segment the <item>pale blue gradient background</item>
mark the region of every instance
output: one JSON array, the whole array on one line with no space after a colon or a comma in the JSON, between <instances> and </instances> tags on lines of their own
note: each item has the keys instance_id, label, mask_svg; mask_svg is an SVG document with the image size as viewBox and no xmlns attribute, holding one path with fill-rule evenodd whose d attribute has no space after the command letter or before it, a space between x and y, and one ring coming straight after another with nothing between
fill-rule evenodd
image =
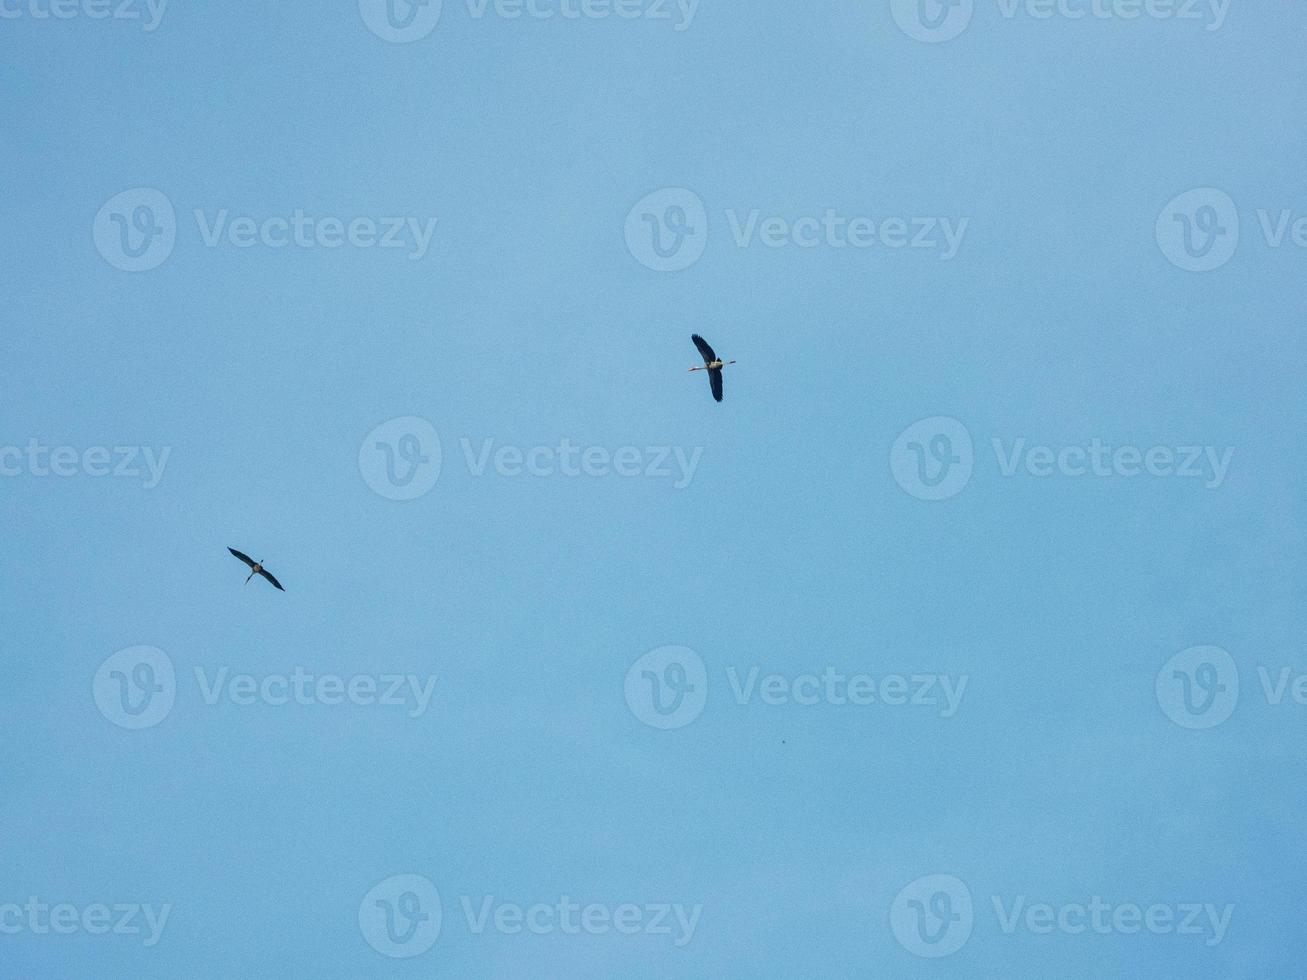
<instances>
[{"instance_id":1,"label":"pale blue gradient background","mask_svg":"<svg viewBox=\"0 0 1307 980\"><path fill-rule=\"evenodd\" d=\"M382 43L343 0L334 4L173 4L155 34L117 21L0 21L0 246L5 284L1 444L172 446L158 489L119 479L5 477L0 901L173 903L162 943L115 937L0 936L0 977L1044 977L1251 978L1295 976L1302 956L1303 708L1262 699L1255 666L1303 668L1304 250L1266 248L1249 217L1257 207L1307 209L1302 62L1307 13L1297 2L1236 2L1220 32L1189 23L1006 20L983 2L966 34L942 46L908 40L881 3L702 2L694 23L475 19L450 0L434 34L411 46ZM1236 446L1231 475L1218 492L1186 480L1002 479L987 444L993 435L1039 442ZM730 665L788 672L966 672L971 684L955 719L904 708L736 706L721 673ZM437 673L433 708L417 721L396 709L205 706L190 673L196 665L241 672ZM970 216L962 253L734 248L724 209L771 213ZM439 217L433 250L419 263L396 251L203 248L191 209L241 214ZM1196 937L1003 935L988 904L991 894L1043 902L1235 903L1231 932L1215 950ZM696 938L469 935L457 896L511 900L704 904ZM456 442L705 446L696 481L469 477ZM963 419L981 457L969 488L946 504L915 501L891 479L886 454L903 427L932 414ZM444 438L446 469L437 490L413 504L382 500L358 476L358 445L373 426L400 414L428 417ZM1177 193L1218 186L1240 202L1246 240L1228 267L1196 276L1167 263L1152 236L1157 213ZM1175 727L1155 703L1154 674L1173 653L1197 643L1225 646L1240 666L1245 693L1232 720L1208 732ZM692 187L713 216L707 253L687 272L660 276L634 261L621 234L631 204L664 185ZM918 960L894 941L887 908L904 884L932 871L961 876L979 904L972 940L949 960ZM445 898L445 934L416 960L383 959L358 934L357 904L380 878L410 871L433 879ZM695 647L713 678L707 710L691 727L664 734L636 721L621 696L627 666L664 643ZM94 709L90 681L107 655L138 643L167 650L182 680L173 714L144 733L117 729ZM116 271L93 248L91 220L111 195L156 186L176 204L182 235L169 262L139 276ZM687 338L698 330L732 357L724 406L712 404ZM228 544L267 560L289 591L242 585Z\"/></svg>"}]
</instances>

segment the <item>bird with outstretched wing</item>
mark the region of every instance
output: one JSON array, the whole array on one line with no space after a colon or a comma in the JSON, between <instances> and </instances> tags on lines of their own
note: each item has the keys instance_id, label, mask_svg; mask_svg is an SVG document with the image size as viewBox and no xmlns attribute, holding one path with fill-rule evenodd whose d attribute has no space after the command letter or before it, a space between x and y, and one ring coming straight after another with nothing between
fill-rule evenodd
<instances>
[{"instance_id":1,"label":"bird with outstretched wing","mask_svg":"<svg viewBox=\"0 0 1307 980\"><path fill-rule=\"evenodd\" d=\"M246 580L246 584L257 574L265 578L278 590L286 591L275 577L263 567L261 563L257 562L238 550L228 547L229 552L234 556L250 567L251 571Z\"/></svg>"},{"instance_id":2,"label":"bird with outstretched wing","mask_svg":"<svg viewBox=\"0 0 1307 980\"><path fill-rule=\"evenodd\" d=\"M737 363L733 361L724 361L719 358L711 346L700 336L696 334L691 337L704 362L703 367L693 367L689 371L707 370L711 389L714 399L718 402L723 401L723 384L722 369L725 365Z\"/></svg>"},{"instance_id":3,"label":"bird with outstretched wing","mask_svg":"<svg viewBox=\"0 0 1307 980\"><path fill-rule=\"evenodd\" d=\"M694 343L706 364L710 364L717 361L717 357L712 347L700 336L696 334L691 336Z\"/></svg>"}]
</instances>

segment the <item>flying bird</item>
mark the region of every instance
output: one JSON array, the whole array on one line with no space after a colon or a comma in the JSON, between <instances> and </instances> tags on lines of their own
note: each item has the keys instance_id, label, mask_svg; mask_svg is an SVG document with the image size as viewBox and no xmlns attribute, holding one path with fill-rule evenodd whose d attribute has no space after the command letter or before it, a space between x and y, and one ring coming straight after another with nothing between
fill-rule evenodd
<instances>
[{"instance_id":1,"label":"flying bird","mask_svg":"<svg viewBox=\"0 0 1307 980\"><path fill-rule=\"evenodd\" d=\"M695 334L692 339L704 361L704 365L700 367L692 367L689 372L707 370L713 397L718 402L723 401L723 388L722 369L725 365L737 363L733 360L725 362L718 357L711 346L699 335Z\"/></svg>"},{"instance_id":2,"label":"flying bird","mask_svg":"<svg viewBox=\"0 0 1307 980\"><path fill-rule=\"evenodd\" d=\"M246 584L257 574L265 578L278 590L285 591L276 578L264 568L262 564L253 560L241 552L229 547L228 549L230 553L250 567L251 571L246 580Z\"/></svg>"}]
</instances>

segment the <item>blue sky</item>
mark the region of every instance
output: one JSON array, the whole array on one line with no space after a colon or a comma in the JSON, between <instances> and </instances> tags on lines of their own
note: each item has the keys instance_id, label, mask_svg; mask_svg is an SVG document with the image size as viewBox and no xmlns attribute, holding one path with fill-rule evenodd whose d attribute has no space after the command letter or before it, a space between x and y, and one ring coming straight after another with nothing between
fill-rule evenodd
<instances>
[{"instance_id":1,"label":"blue sky","mask_svg":"<svg viewBox=\"0 0 1307 980\"><path fill-rule=\"evenodd\" d=\"M7 535L0 872L0 977L1260 977L1293 975L1301 942L1303 646L1303 280L1307 243L1300 5L1119 0L669 4L537 1L534 6L376 3L133 6L0 2L0 238L7 284L0 492ZM714 404L689 336L699 331L728 359L725 402ZM249 582L228 545L265 561L287 590Z\"/></svg>"}]
</instances>

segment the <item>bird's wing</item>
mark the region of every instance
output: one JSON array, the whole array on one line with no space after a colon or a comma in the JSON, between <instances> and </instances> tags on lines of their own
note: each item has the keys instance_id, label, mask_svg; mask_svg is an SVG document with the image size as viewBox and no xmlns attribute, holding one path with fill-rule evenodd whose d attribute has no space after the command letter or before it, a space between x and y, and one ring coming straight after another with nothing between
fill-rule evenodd
<instances>
[{"instance_id":1,"label":"bird's wing","mask_svg":"<svg viewBox=\"0 0 1307 980\"><path fill-rule=\"evenodd\" d=\"M723 401L723 378L721 369L711 369L708 371L713 397L718 402Z\"/></svg>"},{"instance_id":2,"label":"bird's wing","mask_svg":"<svg viewBox=\"0 0 1307 980\"><path fill-rule=\"evenodd\" d=\"M229 547L228 549L231 554L249 566L252 567L257 563L241 552Z\"/></svg>"},{"instance_id":3,"label":"bird's wing","mask_svg":"<svg viewBox=\"0 0 1307 980\"><path fill-rule=\"evenodd\" d=\"M698 349L705 362L709 363L718 359L711 346L701 337L696 334L692 336L692 340Z\"/></svg>"},{"instance_id":4,"label":"bird's wing","mask_svg":"<svg viewBox=\"0 0 1307 980\"><path fill-rule=\"evenodd\" d=\"M260 574L268 580L277 590L285 591L284 589L274 576L266 570L260 570Z\"/></svg>"}]
</instances>

